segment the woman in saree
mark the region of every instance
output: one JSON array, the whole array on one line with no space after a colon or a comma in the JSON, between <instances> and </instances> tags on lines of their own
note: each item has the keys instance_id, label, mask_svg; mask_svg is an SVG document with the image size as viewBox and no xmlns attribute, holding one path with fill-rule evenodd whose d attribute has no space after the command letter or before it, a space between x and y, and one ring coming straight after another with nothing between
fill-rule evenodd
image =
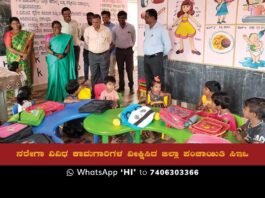
<instances>
[{"instance_id":1,"label":"woman in saree","mask_svg":"<svg viewBox=\"0 0 265 198\"><path fill-rule=\"evenodd\" d=\"M14 62L20 62L19 66L25 73L27 77L26 84L26 85L31 86L33 82L32 75L32 70L30 58L32 55L32 50L34 33L29 32L21 29L21 25L19 19L16 17L11 17L10 20L10 31L5 32L4 41L6 48L6 56L8 64L10 64Z\"/></svg>"},{"instance_id":2,"label":"woman in saree","mask_svg":"<svg viewBox=\"0 0 265 198\"><path fill-rule=\"evenodd\" d=\"M49 100L61 102L65 99L67 94L66 91L66 84L69 82L67 81L76 79L75 68L75 60L73 44L73 39L71 35L67 34L61 33L61 29L62 27L60 21L53 21L52 24L53 33L46 36L46 47L47 53L46 60L48 67L48 89L46 99Z\"/></svg>"}]
</instances>

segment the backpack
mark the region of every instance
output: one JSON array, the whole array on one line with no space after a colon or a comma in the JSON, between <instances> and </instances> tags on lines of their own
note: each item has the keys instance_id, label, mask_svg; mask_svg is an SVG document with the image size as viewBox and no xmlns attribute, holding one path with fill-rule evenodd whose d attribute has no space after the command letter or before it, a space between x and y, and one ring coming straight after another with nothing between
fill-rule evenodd
<instances>
[{"instance_id":1,"label":"backpack","mask_svg":"<svg viewBox=\"0 0 265 198\"><path fill-rule=\"evenodd\" d=\"M113 101L109 100L94 100L90 101L91 102L85 104L79 108L79 112L82 113L102 113L109 109L112 109L113 105Z\"/></svg>"},{"instance_id":2,"label":"backpack","mask_svg":"<svg viewBox=\"0 0 265 198\"><path fill-rule=\"evenodd\" d=\"M139 104L133 104L128 106L121 112L120 116L121 122L123 125L126 125L136 130L138 130L145 127L152 122L152 121L154 117L155 113L150 107L138 105Z\"/></svg>"},{"instance_id":3,"label":"backpack","mask_svg":"<svg viewBox=\"0 0 265 198\"><path fill-rule=\"evenodd\" d=\"M29 112L25 111L19 112L21 113L16 114L9 119L8 122L16 122L27 125L34 126L39 126L43 120L45 116L45 114L43 110L41 109L35 109L37 110L32 110Z\"/></svg>"},{"instance_id":4,"label":"backpack","mask_svg":"<svg viewBox=\"0 0 265 198\"><path fill-rule=\"evenodd\" d=\"M32 134L32 128L26 125L16 123L6 126L0 126L0 143L6 143L13 142L17 140L21 139L28 136Z\"/></svg>"},{"instance_id":5,"label":"backpack","mask_svg":"<svg viewBox=\"0 0 265 198\"><path fill-rule=\"evenodd\" d=\"M51 137L45 134L35 134L31 135L25 138L18 140L12 143L19 144L47 144L54 143L54 142Z\"/></svg>"},{"instance_id":6,"label":"backpack","mask_svg":"<svg viewBox=\"0 0 265 198\"><path fill-rule=\"evenodd\" d=\"M27 108L26 111L30 112L32 110L39 109L43 109L45 113L46 116L52 114L52 113L57 111L65 109L64 108L64 104L58 102L50 101L46 101L46 102L39 104L34 105Z\"/></svg>"},{"instance_id":7,"label":"backpack","mask_svg":"<svg viewBox=\"0 0 265 198\"><path fill-rule=\"evenodd\" d=\"M194 111L188 109L175 105L168 106L170 107L160 109L160 118L165 122L168 127L173 127L179 129L183 129L194 123L198 120L198 116L197 115L196 116Z\"/></svg>"},{"instance_id":8,"label":"backpack","mask_svg":"<svg viewBox=\"0 0 265 198\"><path fill-rule=\"evenodd\" d=\"M199 134L205 134L217 136L222 136L230 127L230 125L221 121L214 119L206 117L207 118L203 118L198 122L189 127L189 129L192 133Z\"/></svg>"}]
</instances>

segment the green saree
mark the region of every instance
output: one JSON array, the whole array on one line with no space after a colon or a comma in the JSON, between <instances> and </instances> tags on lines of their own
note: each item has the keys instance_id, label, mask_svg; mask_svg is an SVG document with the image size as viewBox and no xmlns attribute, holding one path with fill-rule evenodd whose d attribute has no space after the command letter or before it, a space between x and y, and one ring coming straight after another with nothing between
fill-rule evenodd
<instances>
[{"instance_id":1,"label":"green saree","mask_svg":"<svg viewBox=\"0 0 265 198\"><path fill-rule=\"evenodd\" d=\"M65 98L67 94L66 91L66 85L70 79L71 80L76 79L75 68L75 60L72 35L67 34L59 34L59 35L52 37L50 41L50 49L54 52L59 54L63 54L65 50L69 43L70 46L68 54L63 58L59 59L55 56L47 53L46 60L48 67L48 89L46 99L49 100L61 102L64 101Z\"/></svg>"},{"instance_id":2,"label":"green saree","mask_svg":"<svg viewBox=\"0 0 265 198\"><path fill-rule=\"evenodd\" d=\"M22 52L26 53L27 47L30 41L33 39L34 33L29 32L27 31L21 30L17 35L13 36L12 37L12 48L20 52ZM32 70L29 59L25 60L21 60L20 56L17 54L11 53L7 48L6 53L8 65L15 61L20 62L20 67L25 73L27 77L26 84L26 85L31 86L32 84Z\"/></svg>"}]
</instances>

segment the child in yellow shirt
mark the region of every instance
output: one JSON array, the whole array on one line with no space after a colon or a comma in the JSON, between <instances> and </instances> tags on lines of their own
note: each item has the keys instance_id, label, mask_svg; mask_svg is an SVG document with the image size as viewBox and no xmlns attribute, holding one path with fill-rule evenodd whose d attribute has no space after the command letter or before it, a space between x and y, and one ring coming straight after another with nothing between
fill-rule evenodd
<instances>
[{"instance_id":1,"label":"child in yellow shirt","mask_svg":"<svg viewBox=\"0 0 265 198\"><path fill-rule=\"evenodd\" d=\"M213 94L221 91L221 86L219 82L215 81L207 81L203 89L203 94L199 103L196 109L199 110L209 112L213 112L211 107L212 105L212 100L211 98Z\"/></svg>"}]
</instances>

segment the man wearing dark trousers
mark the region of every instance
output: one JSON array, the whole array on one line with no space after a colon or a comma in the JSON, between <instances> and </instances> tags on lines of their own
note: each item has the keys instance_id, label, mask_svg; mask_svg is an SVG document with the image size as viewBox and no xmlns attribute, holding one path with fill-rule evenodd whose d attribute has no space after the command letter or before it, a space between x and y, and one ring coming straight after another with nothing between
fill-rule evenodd
<instances>
[{"instance_id":1,"label":"man wearing dark trousers","mask_svg":"<svg viewBox=\"0 0 265 198\"><path fill-rule=\"evenodd\" d=\"M101 19L100 15L96 14L93 17L92 22L92 26L91 26L87 28L86 29L84 33L84 39L87 45L88 45L89 55L89 62L91 70L92 97L93 95L94 97L94 85L98 83L103 83L105 78L108 74L109 70L110 58L110 52L109 52L111 41L112 43L112 34L110 30L106 27L103 25L101 25Z\"/></svg>"},{"instance_id":2,"label":"man wearing dark trousers","mask_svg":"<svg viewBox=\"0 0 265 198\"><path fill-rule=\"evenodd\" d=\"M79 65L80 47L80 43L81 31L78 22L72 19L71 18L71 11L68 7L64 7L61 12L62 12L63 20L60 21L62 25L62 33L70 34L73 36L74 44L75 63L75 66L76 76L78 80L78 69Z\"/></svg>"},{"instance_id":3,"label":"man wearing dark trousers","mask_svg":"<svg viewBox=\"0 0 265 198\"><path fill-rule=\"evenodd\" d=\"M157 16L158 18L157 11L154 9L150 9L146 11L145 16L145 20L147 25L145 30L144 49L144 69L147 85L147 90L149 90L151 86L152 81L154 80L159 81L161 80L162 84L162 88L164 86L163 69L163 62L164 56L165 56L170 52L171 48L171 43L168 32L165 27L157 22Z\"/></svg>"},{"instance_id":4,"label":"man wearing dark trousers","mask_svg":"<svg viewBox=\"0 0 265 198\"><path fill-rule=\"evenodd\" d=\"M81 84L83 84L88 80L89 76L89 56L88 45L84 42L83 56L84 62L84 75L85 79L83 83ZM86 28L92 25L92 18L94 15L94 13L90 12L88 12L86 16L87 16L87 23L83 24L81 28L82 35L81 40L84 41L84 32Z\"/></svg>"},{"instance_id":5,"label":"man wearing dark trousers","mask_svg":"<svg viewBox=\"0 0 265 198\"><path fill-rule=\"evenodd\" d=\"M129 83L128 84L128 85L130 89L130 94L134 94L134 90L133 87L134 83L133 78L133 71L134 67L133 58L133 49L132 49L135 43L136 39L136 34L134 26L126 22L127 18L127 13L124 11L120 11L118 14L118 18L119 24L114 27L113 34L113 41L115 45L116 49L116 58L118 67L119 77L119 87L118 92L123 92L124 90L125 85L124 78L124 63L125 65Z\"/></svg>"}]
</instances>

